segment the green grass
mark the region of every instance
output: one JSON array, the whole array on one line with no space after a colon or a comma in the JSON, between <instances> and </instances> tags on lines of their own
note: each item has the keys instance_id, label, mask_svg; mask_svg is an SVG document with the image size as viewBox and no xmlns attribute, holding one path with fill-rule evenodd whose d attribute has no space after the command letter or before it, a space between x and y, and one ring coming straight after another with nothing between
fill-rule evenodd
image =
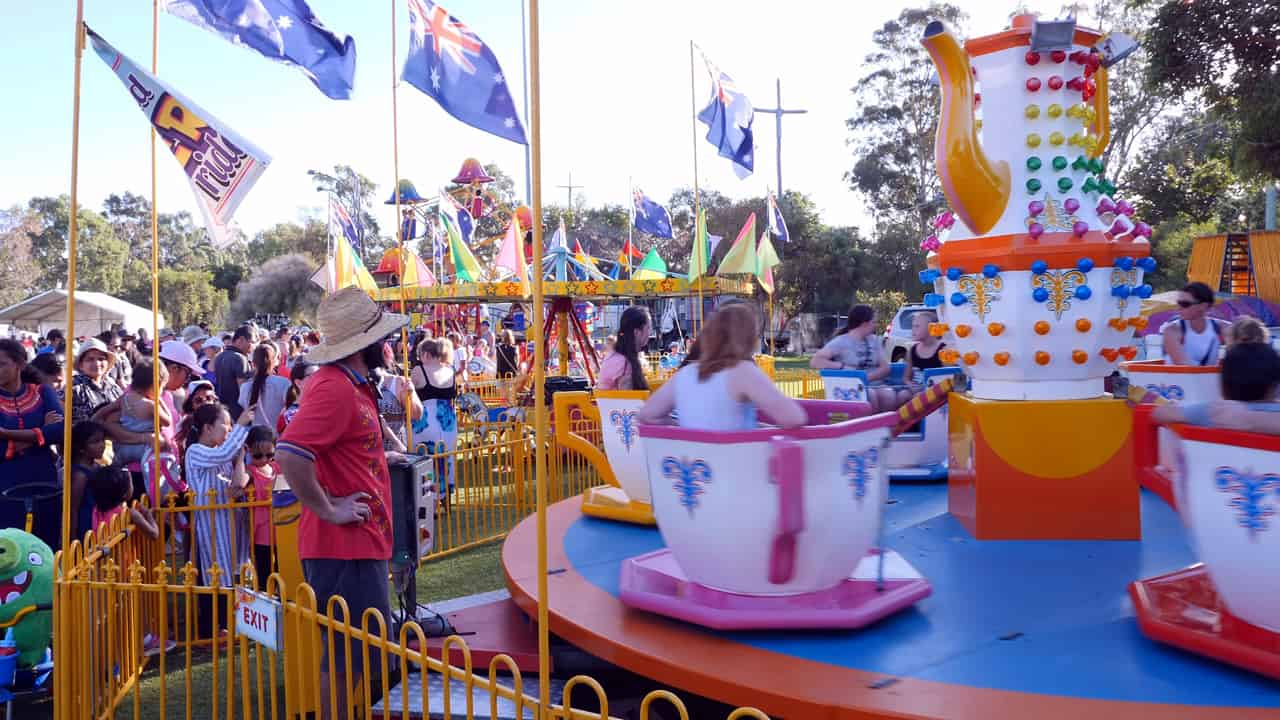
<instances>
[{"instance_id":1,"label":"green grass","mask_svg":"<svg viewBox=\"0 0 1280 720\"><path fill-rule=\"evenodd\" d=\"M804 369L808 369L811 355L803 355L799 356L779 356L775 357L774 365L777 370L786 369L791 370Z\"/></svg>"}]
</instances>

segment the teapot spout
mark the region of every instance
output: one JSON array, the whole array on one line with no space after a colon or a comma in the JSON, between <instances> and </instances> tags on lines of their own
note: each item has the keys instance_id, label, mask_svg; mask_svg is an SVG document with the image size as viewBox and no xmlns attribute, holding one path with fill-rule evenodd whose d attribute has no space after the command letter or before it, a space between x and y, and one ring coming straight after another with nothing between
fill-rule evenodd
<instances>
[{"instance_id":1,"label":"teapot spout","mask_svg":"<svg viewBox=\"0 0 1280 720\"><path fill-rule=\"evenodd\" d=\"M939 21L932 21L926 27L922 44L930 54L939 74L942 104L935 144L935 159L943 190L953 210L976 236L991 230L1003 214L1010 197L1011 175L1009 165L1003 161L991 162L983 152L976 137L973 78L969 57L957 40Z\"/></svg>"}]
</instances>

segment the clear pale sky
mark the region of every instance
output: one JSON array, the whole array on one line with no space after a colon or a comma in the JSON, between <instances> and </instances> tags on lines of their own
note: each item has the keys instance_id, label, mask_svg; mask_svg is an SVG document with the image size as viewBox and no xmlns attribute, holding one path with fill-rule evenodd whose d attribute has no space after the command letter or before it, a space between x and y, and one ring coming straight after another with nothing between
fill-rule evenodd
<instances>
[{"instance_id":1,"label":"clear pale sky","mask_svg":"<svg viewBox=\"0 0 1280 720\"><path fill-rule=\"evenodd\" d=\"M871 33L911 3L892 0L847 2L795 0L784 5L762 0L546 0L541 3L543 198L563 203L569 174L589 203L626 202L629 178L658 200L693 180L689 39L693 39L759 107L774 107L774 78L782 78L783 105L810 111L784 120L784 184L813 196L828 223L870 224L860 203L841 178L852 164L844 122L855 111L850 89L867 71L861 62L871 48ZM330 101L298 70L271 61L161 12L159 76L272 156L271 165L237 212L236 221L249 234L275 222L324 211L305 171L348 163L380 183L379 194L389 196L393 177L392 88L407 47L407 12L404 0L310 0L313 11L332 31L355 36L358 59L354 98ZM0 207L70 191L74 0L50 0L36 3L0 2L0 66L6 67L7 108L0 116L0 147L5 169L0 175ZM97 209L110 191L149 193L148 125L122 85L89 47L83 58L79 190L83 204ZM411 179L424 194L447 182L468 155L499 163L524 191L524 148L457 123L426 96L404 83L399 91L399 175ZM454 0L443 5L493 48L520 99L521 7L519 0ZM756 174L740 181L706 141L701 123L697 142L699 182L732 196L759 195L776 183L774 118L756 116ZM147 0L85 0L86 21L118 49L145 67L150 63L151 3ZM163 147L158 157L159 208L197 213L184 174ZM1014 3L962 2L978 35L1004 28ZM710 84L699 58L694 74L698 109L706 102ZM393 1L399 22L393 71L391 19ZM1062 4L1042 1L1027 4L1052 16ZM383 210L384 227L391 227L391 211Z\"/></svg>"}]
</instances>

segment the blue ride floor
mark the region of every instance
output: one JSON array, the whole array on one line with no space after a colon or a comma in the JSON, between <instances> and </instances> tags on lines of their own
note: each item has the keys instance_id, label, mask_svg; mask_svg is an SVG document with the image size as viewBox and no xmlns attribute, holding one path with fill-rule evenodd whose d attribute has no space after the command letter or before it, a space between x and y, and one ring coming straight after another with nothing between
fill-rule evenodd
<instances>
[{"instance_id":1,"label":"blue ride floor","mask_svg":"<svg viewBox=\"0 0 1280 720\"><path fill-rule=\"evenodd\" d=\"M993 689L1136 702L1280 708L1280 683L1150 641L1140 634L1126 588L1131 581L1183 568L1195 561L1177 514L1155 495L1142 492L1142 541L975 541L946 510L946 485L893 485L886 513L886 544L909 561L932 583L934 594L912 608L870 627L855 631L735 632L713 634L753 647L851 669ZM575 570L590 582L617 597L621 561L665 546L658 530L584 517L575 522L564 535L565 550ZM689 624L689 632L715 632Z\"/></svg>"}]
</instances>

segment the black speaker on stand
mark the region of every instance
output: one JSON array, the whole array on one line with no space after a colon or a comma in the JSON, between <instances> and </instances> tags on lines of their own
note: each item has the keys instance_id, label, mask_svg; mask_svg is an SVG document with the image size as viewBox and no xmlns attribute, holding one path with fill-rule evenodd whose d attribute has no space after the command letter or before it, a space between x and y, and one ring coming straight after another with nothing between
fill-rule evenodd
<instances>
[{"instance_id":1,"label":"black speaker on stand","mask_svg":"<svg viewBox=\"0 0 1280 720\"><path fill-rule=\"evenodd\" d=\"M398 458L388 462L391 482L391 508L393 532L393 546L390 564L395 588L401 603L401 624L410 620L416 620L429 638L453 634L453 629L444 617L425 608L426 613L420 616L416 590L416 571L419 563L433 549L436 499L436 488L433 461L429 456L401 456L409 461L404 463Z\"/></svg>"}]
</instances>

